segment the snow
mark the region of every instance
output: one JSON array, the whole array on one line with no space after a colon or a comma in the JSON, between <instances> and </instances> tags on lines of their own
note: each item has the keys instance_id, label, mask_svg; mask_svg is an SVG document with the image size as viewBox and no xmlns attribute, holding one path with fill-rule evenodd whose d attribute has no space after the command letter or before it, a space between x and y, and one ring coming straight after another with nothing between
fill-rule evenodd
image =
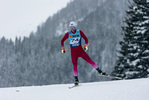
<instances>
[{"instance_id":1,"label":"snow","mask_svg":"<svg viewBox=\"0 0 149 100\"><path fill-rule=\"evenodd\" d=\"M142 53L144 54L145 53L149 53L149 50L146 50Z\"/></svg>"},{"instance_id":2,"label":"snow","mask_svg":"<svg viewBox=\"0 0 149 100\"><path fill-rule=\"evenodd\" d=\"M143 79L128 80L114 81L103 82L85 83L81 83L81 86L76 87L72 89L68 89L69 86L72 86L72 84L53 85L45 86L39 86L23 87L5 88L0 88L0 100L148 100L149 98L149 94L148 96L149 90L149 78Z\"/></svg>"},{"instance_id":3,"label":"snow","mask_svg":"<svg viewBox=\"0 0 149 100\"><path fill-rule=\"evenodd\" d=\"M132 65L136 66L139 61L140 63L140 59L137 59L131 62L132 64Z\"/></svg>"},{"instance_id":4,"label":"snow","mask_svg":"<svg viewBox=\"0 0 149 100\"><path fill-rule=\"evenodd\" d=\"M124 73L127 75L131 75L140 73L137 71L129 71Z\"/></svg>"}]
</instances>

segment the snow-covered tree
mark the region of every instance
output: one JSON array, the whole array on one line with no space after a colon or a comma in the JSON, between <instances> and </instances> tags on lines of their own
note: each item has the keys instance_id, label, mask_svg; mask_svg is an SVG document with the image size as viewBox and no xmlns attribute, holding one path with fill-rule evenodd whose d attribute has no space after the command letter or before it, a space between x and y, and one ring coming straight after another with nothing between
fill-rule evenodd
<instances>
[{"instance_id":1,"label":"snow-covered tree","mask_svg":"<svg viewBox=\"0 0 149 100\"><path fill-rule=\"evenodd\" d=\"M147 2L144 0L132 0L134 1L130 4L129 9L130 10L126 11L127 15L124 22L126 24L122 27L123 33L122 32L123 37L123 41L120 42L121 48L119 52L119 59L117 60L114 72L112 74L116 76L119 76L123 78L128 79L137 78L148 77L149 73L149 2Z\"/></svg>"}]
</instances>

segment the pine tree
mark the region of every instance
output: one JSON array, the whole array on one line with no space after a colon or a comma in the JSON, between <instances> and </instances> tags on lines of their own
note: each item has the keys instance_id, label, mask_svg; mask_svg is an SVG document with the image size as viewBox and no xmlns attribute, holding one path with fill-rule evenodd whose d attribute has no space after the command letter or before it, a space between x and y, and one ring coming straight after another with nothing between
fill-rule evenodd
<instances>
[{"instance_id":1,"label":"pine tree","mask_svg":"<svg viewBox=\"0 0 149 100\"><path fill-rule=\"evenodd\" d=\"M126 11L127 16L125 19L125 25L122 27L123 33L122 32L123 37L123 41L120 42L121 48L121 49L119 52L120 55L119 58L116 63L115 69L112 74L116 76L118 76L127 79L137 78L148 77L149 73L149 34L149 2L147 2L144 0L133 0L133 3L130 4L129 9L130 10Z\"/></svg>"}]
</instances>

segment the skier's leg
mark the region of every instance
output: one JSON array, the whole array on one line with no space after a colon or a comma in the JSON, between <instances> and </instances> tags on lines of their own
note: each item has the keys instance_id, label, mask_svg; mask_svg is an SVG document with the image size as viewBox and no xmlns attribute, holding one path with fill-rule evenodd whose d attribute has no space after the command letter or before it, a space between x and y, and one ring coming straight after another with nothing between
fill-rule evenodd
<instances>
[{"instance_id":1,"label":"skier's leg","mask_svg":"<svg viewBox=\"0 0 149 100\"><path fill-rule=\"evenodd\" d=\"M107 75L106 74L105 72L102 72L102 70L100 70L95 62L91 60L91 59L86 52L82 52L81 57L95 68L98 72L99 73L103 75Z\"/></svg>"},{"instance_id":2,"label":"skier's leg","mask_svg":"<svg viewBox=\"0 0 149 100\"><path fill-rule=\"evenodd\" d=\"M78 76L77 65L77 61L72 61L73 65L73 72L74 76Z\"/></svg>"},{"instance_id":3,"label":"skier's leg","mask_svg":"<svg viewBox=\"0 0 149 100\"><path fill-rule=\"evenodd\" d=\"M78 58L75 54L74 56L71 55L72 62L73 66L73 72L75 80L74 86L75 84L75 86L79 85L78 73L77 66L77 62Z\"/></svg>"},{"instance_id":4,"label":"skier's leg","mask_svg":"<svg viewBox=\"0 0 149 100\"><path fill-rule=\"evenodd\" d=\"M71 58L73 66L73 72L74 76L78 76L77 66L77 62L78 58L76 55L71 54Z\"/></svg>"},{"instance_id":5,"label":"skier's leg","mask_svg":"<svg viewBox=\"0 0 149 100\"><path fill-rule=\"evenodd\" d=\"M98 68L97 64L93 61L91 59L86 52L82 52L81 55L82 58L90 64L96 69Z\"/></svg>"}]
</instances>

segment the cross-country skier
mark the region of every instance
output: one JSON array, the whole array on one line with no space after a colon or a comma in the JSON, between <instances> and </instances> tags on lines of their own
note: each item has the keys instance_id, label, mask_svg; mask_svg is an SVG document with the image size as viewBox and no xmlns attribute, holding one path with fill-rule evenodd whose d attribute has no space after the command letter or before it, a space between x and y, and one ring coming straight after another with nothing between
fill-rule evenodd
<instances>
[{"instance_id":1,"label":"cross-country skier","mask_svg":"<svg viewBox=\"0 0 149 100\"><path fill-rule=\"evenodd\" d=\"M70 29L71 30L67 32L64 36L61 41L62 53L65 53L64 42L67 38L69 41L69 42L71 50L71 58L73 66L73 72L75 80L75 86L79 84L78 75L77 67L77 63L78 57L81 57L95 68L100 74L105 75L106 75L106 73L101 71L98 67L96 63L93 61L91 59L85 51L89 50L88 49L88 40L84 33L81 30L77 29L76 28L76 23L73 21L71 21L69 25ZM82 37L85 41L84 51L81 45L81 39Z\"/></svg>"}]
</instances>

